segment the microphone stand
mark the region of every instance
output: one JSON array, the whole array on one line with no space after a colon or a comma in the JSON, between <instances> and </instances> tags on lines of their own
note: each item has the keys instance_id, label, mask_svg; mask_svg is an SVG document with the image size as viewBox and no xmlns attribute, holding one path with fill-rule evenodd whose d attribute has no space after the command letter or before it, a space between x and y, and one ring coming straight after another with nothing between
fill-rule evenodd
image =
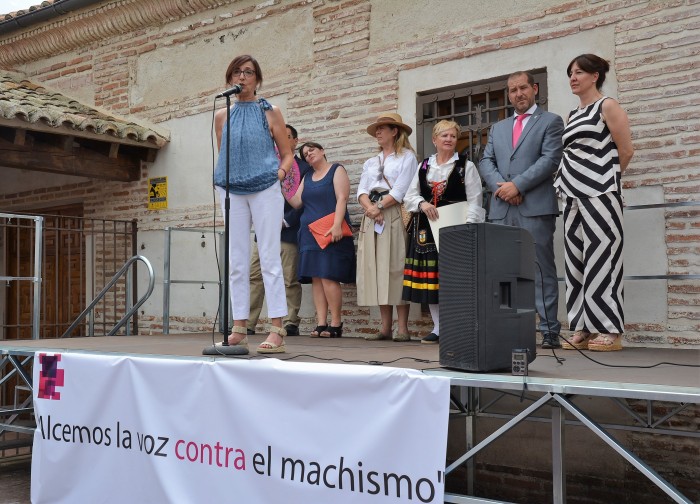
<instances>
[{"instance_id":1,"label":"microphone stand","mask_svg":"<svg viewBox=\"0 0 700 504\"><path fill-rule=\"evenodd\" d=\"M225 242L224 261L224 287L223 294L225 309L224 307L222 316L223 324L223 340L220 346L215 345L208 347L203 350L203 355L244 355L248 354L248 348L236 345L229 345L228 341L229 331L229 312L231 307L230 296L230 248L229 244L230 234L230 203L229 186L230 164L230 155L231 151L230 144L230 121L231 103L230 94L226 94L226 155L224 215L224 238Z\"/></svg>"}]
</instances>

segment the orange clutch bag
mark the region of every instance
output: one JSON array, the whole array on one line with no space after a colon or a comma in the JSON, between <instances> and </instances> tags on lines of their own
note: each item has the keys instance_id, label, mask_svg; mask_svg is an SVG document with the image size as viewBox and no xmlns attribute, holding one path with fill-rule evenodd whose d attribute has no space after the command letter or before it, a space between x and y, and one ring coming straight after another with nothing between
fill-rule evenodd
<instances>
[{"instance_id":1,"label":"orange clutch bag","mask_svg":"<svg viewBox=\"0 0 700 504\"><path fill-rule=\"evenodd\" d=\"M332 241L332 237L330 234L325 236L332 226L335 218L335 213L331 213L309 224L308 227L321 249L325 249ZM344 218L341 226L342 232L342 236L347 237L352 237L352 231Z\"/></svg>"}]
</instances>

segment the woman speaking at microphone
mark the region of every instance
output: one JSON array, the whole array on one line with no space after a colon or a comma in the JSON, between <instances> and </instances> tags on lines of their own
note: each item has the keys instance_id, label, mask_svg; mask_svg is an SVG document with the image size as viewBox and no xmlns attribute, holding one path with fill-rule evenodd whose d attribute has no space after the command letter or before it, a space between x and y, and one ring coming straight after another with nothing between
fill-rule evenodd
<instances>
[{"instance_id":1,"label":"woman speaking at microphone","mask_svg":"<svg viewBox=\"0 0 700 504\"><path fill-rule=\"evenodd\" d=\"M250 307L250 291L249 276L251 248L250 239L251 223L255 228L271 327L267 338L257 349L258 353L285 353L282 317L287 314L284 279L281 264L279 235L283 220L284 201L280 184L292 167L293 157L288 141L284 118L279 109L262 98L256 98L256 91L263 81L262 71L256 59L249 55L241 55L233 59L226 70L225 79L228 86L237 85L241 88L226 124L226 109L219 110L215 116L215 128L219 151L219 156L214 175L214 182L224 214L227 156L230 156L229 192L230 198L229 215L224 215L230 224L230 286L234 325L228 344L247 347L247 323Z\"/></svg>"}]
</instances>

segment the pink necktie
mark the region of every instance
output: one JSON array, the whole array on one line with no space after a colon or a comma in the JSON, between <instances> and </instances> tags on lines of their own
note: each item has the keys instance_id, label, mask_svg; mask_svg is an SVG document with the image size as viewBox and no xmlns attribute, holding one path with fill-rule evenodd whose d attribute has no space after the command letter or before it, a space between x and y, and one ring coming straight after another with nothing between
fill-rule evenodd
<instances>
[{"instance_id":1,"label":"pink necktie","mask_svg":"<svg viewBox=\"0 0 700 504\"><path fill-rule=\"evenodd\" d=\"M530 116L532 114L521 114L516 117L515 125L513 131L513 140L512 145L514 149L520 137L523 129L523 123L524 119Z\"/></svg>"}]
</instances>

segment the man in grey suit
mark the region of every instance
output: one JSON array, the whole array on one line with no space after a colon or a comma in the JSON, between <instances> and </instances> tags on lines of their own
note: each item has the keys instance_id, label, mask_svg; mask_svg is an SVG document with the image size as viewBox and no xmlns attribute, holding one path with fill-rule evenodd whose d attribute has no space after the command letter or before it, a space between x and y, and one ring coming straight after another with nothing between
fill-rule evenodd
<instances>
[{"instance_id":1,"label":"man in grey suit","mask_svg":"<svg viewBox=\"0 0 700 504\"><path fill-rule=\"evenodd\" d=\"M515 110L514 116L500 121L492 127L486 148L478 169L492 195L489 210L489 222L525 228L533 236L539 269L536 269L536 306L540 321L540 330L543 336L542 348L561 348L558 336L561 326L557 318L558 300L558 284L554 259L553 238L559 208L553 184L553 176L558 168L562 155L563 120L558 115L544 111L534 103L539 88L529 72L516 72L509 76L507 83L509 100Z\"/></svg>"}]
</instances>

